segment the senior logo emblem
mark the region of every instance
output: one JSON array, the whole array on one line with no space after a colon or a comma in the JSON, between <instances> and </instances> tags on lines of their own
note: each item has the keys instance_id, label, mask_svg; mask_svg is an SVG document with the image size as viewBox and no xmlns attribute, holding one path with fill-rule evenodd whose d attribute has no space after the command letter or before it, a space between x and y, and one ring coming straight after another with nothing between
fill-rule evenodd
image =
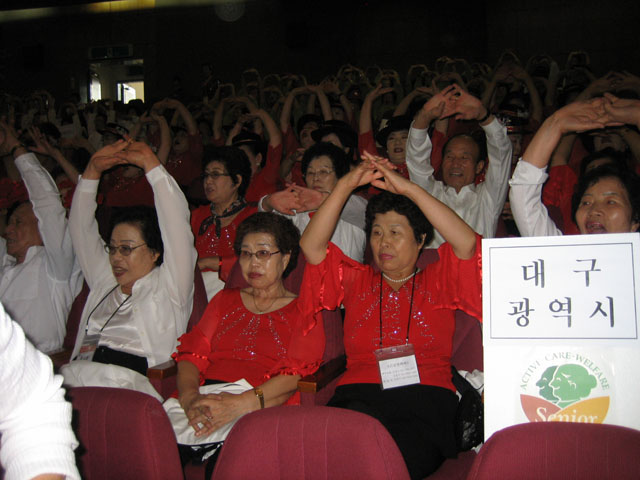
<instances>
[{"instance_id":1,"label":"senior logo emblem","mask_svg":"<svg viewBox=\"0 0 640 480\"><path fill-rule=\"evenodd\" d=\"M609 409L610 399L608 392L610 386L603 368L585 356L575 352L554 352L532 362L521 377L521 403L524 413L530 422L559 421L585 423L603 423Z\"/></svg>"}]
</instances>

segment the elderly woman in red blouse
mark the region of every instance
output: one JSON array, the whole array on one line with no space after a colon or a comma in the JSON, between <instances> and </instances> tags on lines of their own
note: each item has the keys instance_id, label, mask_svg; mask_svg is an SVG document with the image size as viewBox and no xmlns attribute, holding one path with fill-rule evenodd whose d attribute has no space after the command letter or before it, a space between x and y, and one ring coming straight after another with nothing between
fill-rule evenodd
<instances>
[{"instance_id":1,"label":"elderly woman in red blouse","mask_svg":"<svg viewBox=\"0 0 640 480\"><path fill-rule=\"evenodd\" d=\"M321 325L315 325L312 316L306 315L297 296L284 287L283 278L295 268L298 252L299 232L290 220L275 214L262 212L252 215L239 225L234 246L243 275L249 287L222 290L212 299L201 320L191 331L180 338L181 344L175 357L178 363L178 399L197 435L205 437L236 418L258 409L289 403L297 404L297 396L293 396L300 377L316 370L322 358L324 347L324 332ZM202 394L199 385L232 382L245 378L254 388L239 394Z\"/></svg>"},{"instance_id":2,"label":"elderly woman in red blouse","mask_svg":"<svg viewBox=\"0 0 640 480\"><path fill-rule=\"evenodd\" d=\"M452 210L415 184L393 171L393 165L387 160L369 157L341 179L311 220L301 238L301 246L307 260L306 275L311 282L310 289L318 294L313 299L316 310L334 308L342 303L345 308L344 334L347 368L329 405L361 411L378 419L389 431L402 453L412 478L423 478L435 470L445 458L457 455L453 424L458 401L451 379L450 360L455 322L454 311L459 308L481 319L480 238ZM354 189L368 183L386 191L370 200L367 207L365 230L368 236L376 268L352 260L329 241L345 201ZM422 248L432 238L434 226L448 242L438 249L439 260L420 270L416 266Z\"/></svg>"}]
</instances>

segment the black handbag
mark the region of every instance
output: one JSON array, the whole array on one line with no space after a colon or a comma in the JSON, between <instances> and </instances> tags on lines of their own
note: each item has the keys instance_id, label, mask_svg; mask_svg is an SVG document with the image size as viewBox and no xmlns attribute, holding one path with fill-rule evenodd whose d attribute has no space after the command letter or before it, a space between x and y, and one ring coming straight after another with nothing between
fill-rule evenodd
<instances>
[{"instance_id":1,"label":"black handbag","mask_svg":"<svg viewBox=\"0 0 640 480\"><path fill-rule=\"evenodd\" d=\"M467 451L482 443L484 438L484 407L481 395L476 390L465 378L460 375L456 368L452 365L452 381L456 389L461 395L456 412L455 421L455 434L458 452L462 452Z\"/></svg>"}]
</instances>

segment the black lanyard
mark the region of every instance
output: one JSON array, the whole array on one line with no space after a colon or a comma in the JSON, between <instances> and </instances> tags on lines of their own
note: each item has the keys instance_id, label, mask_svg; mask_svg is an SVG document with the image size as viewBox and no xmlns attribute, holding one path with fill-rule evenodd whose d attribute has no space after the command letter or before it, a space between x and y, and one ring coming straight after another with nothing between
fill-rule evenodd
<instances>
[{"instance_id":1,"label":"black lanyard","mask_svg":"<svg viewBox=\"0 0 640 480\"><path fill-rule=\"evenodd\" d=\"M92 310L89 314L87 320L85 331L85 335L88 330L88 324L91 316L95 311L101 304L119 285L117 285L107 293L98 303ZM124 304L128 301L131 296L131 293L125 299L116 309L110 316L100 330L100 334Z\"/></svg>"},{"instance_id":2,"label":"black lanyard","mask_svg":"<svg viewBox=\"0 0 640 480\"><path fill-rule=\"evenodd\" d=\"M412 307L415 285L415 279L418 271L417 267L414 272L411 291L410 304L406 337L406 344L410 343L409 342L409 335L410 325L412 314ZM379 344L379 348L382 348L382 298L383 278L383 274L381 270L380 277L380 283L379 316L379 323L380 333Z\"/></svg>"}]
</instances>

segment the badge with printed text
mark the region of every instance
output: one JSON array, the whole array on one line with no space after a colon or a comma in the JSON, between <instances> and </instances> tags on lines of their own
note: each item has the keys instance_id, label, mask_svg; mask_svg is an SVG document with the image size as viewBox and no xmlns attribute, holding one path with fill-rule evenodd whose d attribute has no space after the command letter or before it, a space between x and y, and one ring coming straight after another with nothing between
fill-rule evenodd
<instances>
[{"instance_id":1,"label":"badge with printed text","mask_svg":"<svg viewBox=\"0 0 640 480\"><path fill-rule=\"evenodd\" d=\"M91 361L97 348L100 337L99 333L92 335L85 335L82 345L76 358L78 360L84 360Z\"/></svg>"},{"instance_id":2,"label":"badge with printed text","mask_svg":"<svg viewBox=\"0 0 640 480\"><path fill-rule=\"evenodd\" d=\"M420 379L414 349L412 344L406 344L397 346L388 347L375 350L374 353L378 362L381 380L382 388L386 389L416 384L420 383Z\"/></svg>"}]
</instances>

